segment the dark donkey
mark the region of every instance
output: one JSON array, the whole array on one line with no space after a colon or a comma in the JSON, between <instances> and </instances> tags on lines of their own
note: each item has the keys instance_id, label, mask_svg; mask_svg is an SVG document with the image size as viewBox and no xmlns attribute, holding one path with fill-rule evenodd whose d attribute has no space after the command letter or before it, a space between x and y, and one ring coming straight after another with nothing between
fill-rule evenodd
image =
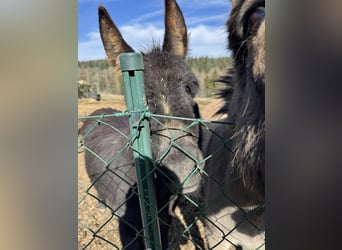
<instances>
[{"instance_id":1,"label":"dark donkey","mask_svg":"<svg viewBox=\"0 0 342 250\"><path fill-rule=\"evenodd\" d=\"M126 117L115 118L105 117L96 128L87 135L87 131L98 122L94 119L87 119L80 130L81 134L85 135L84 144L88 149L85 154L87 172L98 193L99 198L110 207L119 218L120 235L123 246L127 249L144 249L142 226L140 211L136 187L137 180L134 165L132 150L127 145L127 137L129 130L129 123ZM146 98L149 111L154 114L169 115L190 118L199 118L198 107L194 100L199 86L196 78L184 61L187 51L187 29L181 11L175 0L165 0L165 34L163 48L153 47L149 53L143 53ZM199 148L200 138L199 125L189 126L191 121L173 120L162 118L150 119L152 155L156 171L154 175L156 180L157 197L161 234L163 249L168 247L167 237L171 221L172 207L168 201L178 193L190 193L197 189L200 181L200 175L198 169L198 162L192 159L202 160L202 155ZM99 6L99 20L101 37L109 62L117 69L119 54L125 52L133 52L132 48L126 43L104 7ZM112 114L118 111L107 108L95 111L92 115ZM114 130L105 124L115 127L118 131ZM97 157L90 150L98 155Z\"/></svg>"},{"instance_id":2,"label":"dark donkey","mask_svg":"<svg viewBox=\"0 0 342 250\"><path fill-rule=\"evenodd\" d=\"M228 86L221 93L221 97L225 102L219 113L228 115L227 121L233 122L233 126L223 125L214 125L210 127L215 133L204 133L203 156L207 157L222 147L226 148L213 156L206 163L205 169L208 175L204 179L203 187L205 214L208 220L206 224L209 246L219 250L230 249L234 246L238 249L264 249L264 209L265 197L264 193L265 177L265 60L265 0L232 0L232 9L228 23L229 43L233 58L233 66L228 75L221 80ZM222 138L226 140L226 144L223 143Z\"/></svg>"}]
</instances>

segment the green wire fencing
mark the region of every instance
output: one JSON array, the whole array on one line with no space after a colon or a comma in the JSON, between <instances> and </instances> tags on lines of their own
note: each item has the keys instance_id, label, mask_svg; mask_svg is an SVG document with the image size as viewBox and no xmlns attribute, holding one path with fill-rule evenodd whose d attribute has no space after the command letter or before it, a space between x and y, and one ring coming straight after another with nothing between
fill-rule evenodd
<instances>
[{"instance_id":1,"label":"green wire fencing","mask_svg":"<svg viewBox=\"0 0 342 250\"><path fill-rule=\"evenodd\" d=\"M245 208L228 193L224 187L232 183L223 183L221 179L205 169L206 162L220 160L214 157L231 152L230 138L224 137L217 131L218 127L230 127L231 123L224 121L212 121L154 114L148 112L144 90L143 64L141 55L136 53L125 53L120 56L121 67L125 86L125 98L128 110L122 112L115 110L102 110L95 115L79 117L81 121L89 121L89 125L79 139L79 152L84 152L88 162L94 162L102 167L94 170L87 168L89 182L79 182L79 210L78 227L79 249L206 249L220 249L221 246L240 249L233 237L239 237L239 231L246 222L252 228L251 237L259 233L263 234L263 229L259 227L258 223L252 220L250 214L256 213L265 208L260 206ZM200 127L201 135L203 144L208 144L206 137L215 142L210 154L199 157L192 152L190 148L183 147L179 142L193 127ZM177 179L172 171L163 166L163 161L174 150L182 152L194 166L182 180ZM194 192L184 194L181 191L199 172L203 180L210 180L211 185L217 186L216 195L219 199L208 203L203 200L205 185L200 187ZM234 208L234 213L240 214L235 219L233 227L229 227L208 213L212 206L211 202L218 203L222 202ZM168 143L159 155L153 155L152 148L157 146L156 141L151 139L150 124L157 124L160 128L160 136L168 137ZM87 139L91 140L100 133L107 145L119 145L115 149L107 148L101 153L85 143ZM166 125L178 121L186 121L183 127L175 129ZM264 249L264 240L254 249ZM84 164L83 153L79 159L80 164ZM104 129L101 133L96 131L100 128ZM108 131L112 136L105 136ZM219 214L224 218L227 214ZM215 241L214 246L210 241Z\"/></svg>"}]
</instances>

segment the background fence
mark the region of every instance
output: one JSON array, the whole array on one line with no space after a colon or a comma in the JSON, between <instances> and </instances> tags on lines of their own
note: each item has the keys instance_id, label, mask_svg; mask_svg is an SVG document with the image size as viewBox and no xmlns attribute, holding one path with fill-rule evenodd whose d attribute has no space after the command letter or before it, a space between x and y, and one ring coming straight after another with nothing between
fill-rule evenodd
<instances>
[{"instance_id":1,"label":"background fence","mask_svg":"<svg viewBox=\"0 0 342 250\"><path fill-rule=\"evenodd\" d=\"M183 185L195 172L199 172L207 178L212 178L203 168L205 162L213 156L211 154L203 159L196 159L183 148L179 148L197 165L194 169L182 183L177 183L164 171L156 167L158 160L152 158L149 124L152 121L161 125L167 120L188 120L187 125L180 130L185 131L192 126L200 126L205 133L209 133L222 143L215 149L213 154L219 154L229 146L229 141L217 134L211 126L213 124L220 124L224 126L231 126L228 123L159 115L148 113L144 93L142 60L138 53L121 55L121 65L125 86L125 98L127 106L127 111L104 115L78 117L80 120L93 119L94 123L79 140L79 152L87 152L93 155L106 166L105 171L99 175L99 180L109 172L115 175L126 185L130 186L129 191L122 201L114 206L108 203L96 192L95 183L79 181L79 225L78 229L79 243L79 249L122 249L119 221L121 216L121 223L127 228L132 229L135 235L144 239L147 248L154 249L162 249L161 230L167 226L168 249L208 249L208 245L205 224L212 224L221 234L222 241L228 242L231 247L237 247L228 237L237 227L226 230L225 225L221 225L204 214L206 210L201 195L202 189L192 194L178 194L177 206L173 207L175 197L166 192L167 201L157 204L159 188L170 182L181 190ZM99 126L106 126L124 138L123 146L110 160L84 145L84 140ZM131 221L126 221L120 209L125 206L126 211L135 198L138 197L140 209L136 216L142 218L142 228ZM134 166L128 166L121 172L113 172L110 168L121 156L125 150L130 150L134 157ZM129 119L129 133L111 125L107 119L124 119ZM248 218L248 212L237 204L237 208L244 212L245 217L239 222L253 224ZM136 172L137 180L136 185L131 183L130 176L124 174L132 170ZM173 147L180 147L171 137L170 144L165 151L164 156ZM174 216L170 216L170 222L165 217L165 213L170 214L174 208ZM79 158L80 165L84 165L83 153ZM223 193L222 198L231 201L231 197ZM158 183L155 175L162 176L157 178L163 183ZM260 249L265 246L261 243ZM165 131L169 129L164 126ZM261 230L255 226L257 231Z\"/></svg>"}]
</instances>

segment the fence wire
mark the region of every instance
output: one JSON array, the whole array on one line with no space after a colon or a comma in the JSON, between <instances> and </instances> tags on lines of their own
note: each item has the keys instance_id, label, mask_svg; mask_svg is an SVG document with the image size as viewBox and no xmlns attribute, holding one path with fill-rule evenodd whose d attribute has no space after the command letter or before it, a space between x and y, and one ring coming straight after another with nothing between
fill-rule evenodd
<instances>
[{"instance_id":1,"label":"fence wire","mask_svg":"<svg viewBox=\"0 0 342 250\"><path fill-rule=\"evenodd\" d=\"M168 182L177 187L178 199L174 212L169 211L173 201L172 197L158 208L158 215L166 212L175 214L170 221L163 221L164 216L159 217L159 226L168 227L168 249L209 249L206 229L207 225L213 226L219 233L221 238L213 249L224 242L232 247L237 247L229 236L235 231L239 230L239 226L244 223L248 223L254 227L256 231L263 231L249 219L249 213L253 213L263 208L255 207L249 210L244 209L239 202L225 193L224 185L230 185L230 183L221 183L221 180L214 179L204 168L205 162L226 150L231 151L229 139L221 137L211 126L214 124L222 126L231 126L231 124L218 121L210 121L199 119L189 119L180 117L166 116L147 113L140 119L147 119L160 125L170 133L170 144L159 158L152 159L154 168L148 174L153 176L157 175L162 176ZM138 191L136 183L132 183L132 177L127 175L127 171L135 166L129 164L114 170L109 166L116 164L122 153L127 150L138 150L132 147L132 143L139 134L130 135L125 131L113 126L107 119L114 120L129 116L129 112L120 112L109 115L89 116L78 117L83 121L91 119L93 123L83 136L79 136L79 152L87 152L92 155L105 166L105 170L97 175L96 179L91 182L83 177L79 184L79 212L78 225L79 249L122 249L119 226L119 220L121 216L121 222L134 231L135 239L144 238L144 228L138 227L131 221L125 221L120 210L135 199L141 196ZM223 225L206 215L206 211L210 206L205 207L201 198L201 190L193 194L180 194L179 192L191 176L198 171L205 177L222 186L220 199L224 199L233 204L243 215L233 228ZM203 159L198 159L177 143L176 138L193 126L201 126L201 130L220 141L220 146ZM83 141L95 131L99 126L105 126L111 129L118 136L124 138L125 142L122 147L109 159L85 145ZM165 172L157 167L158 164L173 147L181 151L197 165L181 183L177 183ZM95 186L104 176L109 174L115 176L118 189L123 185L130 185L129 191L123 199L114 206L98 196ZM165 120L187 120L187 126L177 130L164 127ZM84 155L80 153L79 160L83 168ZM265 249L263 243L256 249ZM150 218L151 224L158 218Z\"/></svg>"}]
</instances>

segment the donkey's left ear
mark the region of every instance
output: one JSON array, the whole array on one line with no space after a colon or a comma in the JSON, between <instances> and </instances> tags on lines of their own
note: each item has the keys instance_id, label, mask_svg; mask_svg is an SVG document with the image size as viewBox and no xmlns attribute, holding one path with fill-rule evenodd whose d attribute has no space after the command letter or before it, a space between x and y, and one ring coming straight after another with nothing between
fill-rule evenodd
<instances>
[{"instance_id":1,"label":"donkey's left ear","mask_svg":"<svg viewBox=\"0 0 342 250\"><path fill-rule=\"evenodd\" d=\"M188 47L188 37L187 30L184 18L182 13L176 1L174 0L165 0L165 33L163 47L163 51L168 51L184 59L187 53Z\"/></svg>"}]
</instances>

